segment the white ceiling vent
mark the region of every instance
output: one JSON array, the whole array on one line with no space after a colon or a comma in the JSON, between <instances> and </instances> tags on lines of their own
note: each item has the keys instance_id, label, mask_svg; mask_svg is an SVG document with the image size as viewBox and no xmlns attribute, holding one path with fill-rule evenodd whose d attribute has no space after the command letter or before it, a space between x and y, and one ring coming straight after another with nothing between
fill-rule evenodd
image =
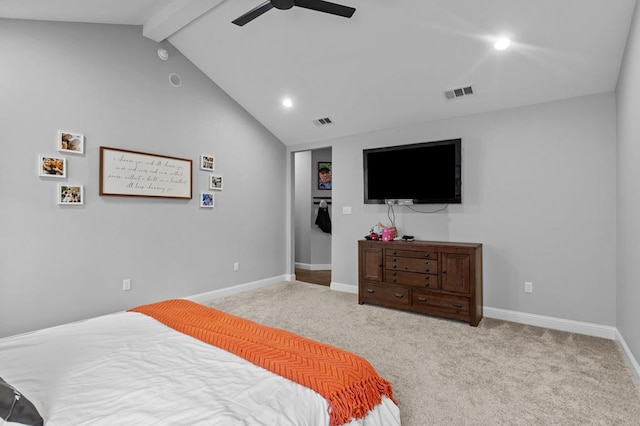
<instances>
[{"instance_id":1,"label":"white ceiling vent","mask_svg":"<svg viewBox=\"0 0 640 426\"><path fill-rule=\"evenodd\" d=\"M467 86L465 87L447 90L444 93L445 98L448 100L456 99L462 97L473 95L474 95L474 90L472 86Z\"/></svg>"},{"instance_id":2,"label":"white ceiling vent","mask_svg":"<svg viewBox=\"0 0 640 426\"><path fill-rule=\"evenodd\" d=\"M324 117L326 118L322 118L314 120L313 121L316 126L323 126L331 124L333 124L332 120L328 117Z\"/></svg>"}]
</instances>

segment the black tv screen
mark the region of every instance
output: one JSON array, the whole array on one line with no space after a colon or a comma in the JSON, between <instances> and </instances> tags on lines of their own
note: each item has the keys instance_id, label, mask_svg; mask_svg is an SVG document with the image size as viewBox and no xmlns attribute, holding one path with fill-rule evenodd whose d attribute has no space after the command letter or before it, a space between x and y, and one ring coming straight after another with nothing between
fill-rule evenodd
<instances>
[{"instance_id":1,"label":"black tv screen","mask_svg":"<svg viewBox=\"0 0 640 426\"><path fill-rule=\"evenodd\" d=\"M364 203L369 204L400 203L427 204L458 204L462 202L461 195L461 139L447 140L363 150L364 190Z\"/></svg>"}]
</instances>

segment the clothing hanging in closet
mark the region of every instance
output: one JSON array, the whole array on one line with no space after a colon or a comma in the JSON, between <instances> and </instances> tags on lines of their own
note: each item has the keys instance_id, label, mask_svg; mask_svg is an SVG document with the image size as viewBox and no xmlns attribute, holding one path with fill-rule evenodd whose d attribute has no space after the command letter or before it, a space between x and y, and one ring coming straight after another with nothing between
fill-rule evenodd
<instances>
[{"instance_id":1,"label":"clothing hanging in closet","mask_svg":"<svg viewBox=\"0 0 640 426\"><path fill-rule=\"evenodd\" d=\"M328 210L327 203L325 200L321 200L319 205L318 214L315 223L323 232L327 233L331 233L331 221L330 216Z\"/></svg>"}]
</instances>

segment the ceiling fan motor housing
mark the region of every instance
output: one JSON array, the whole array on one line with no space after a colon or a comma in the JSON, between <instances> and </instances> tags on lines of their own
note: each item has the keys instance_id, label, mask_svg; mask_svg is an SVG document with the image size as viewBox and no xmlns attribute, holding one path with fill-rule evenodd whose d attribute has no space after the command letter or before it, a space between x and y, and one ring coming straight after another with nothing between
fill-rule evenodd
<instances>
[{"instance_id":1,"label":"ceiling fan motor housing","mask_svg":"<svg viewBox=\"0 0 640 426\"><path fill-rule=\"evenodd\" d=\"M282 10L291 9L294 5L294 0L271 0L271 2L272 6L278 9Z\"/></svg>"}]
</instances>

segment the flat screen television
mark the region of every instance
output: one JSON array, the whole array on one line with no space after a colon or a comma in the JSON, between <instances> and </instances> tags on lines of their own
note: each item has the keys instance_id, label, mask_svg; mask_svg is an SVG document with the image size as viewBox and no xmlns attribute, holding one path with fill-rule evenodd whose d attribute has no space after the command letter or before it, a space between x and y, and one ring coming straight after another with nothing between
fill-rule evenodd
<instances>
[{"instance_id":1,"label":"flat screen television","mask_svg":"<svg viewBox=\"0 0 640 426\"><path fill-rule=\"evenodd\" d=\"M461 139L453 139L439 141L420 143L363 150L364 190L364 204L458 204L462 203L461 190Z\"/></svg>"}]
</instances>

